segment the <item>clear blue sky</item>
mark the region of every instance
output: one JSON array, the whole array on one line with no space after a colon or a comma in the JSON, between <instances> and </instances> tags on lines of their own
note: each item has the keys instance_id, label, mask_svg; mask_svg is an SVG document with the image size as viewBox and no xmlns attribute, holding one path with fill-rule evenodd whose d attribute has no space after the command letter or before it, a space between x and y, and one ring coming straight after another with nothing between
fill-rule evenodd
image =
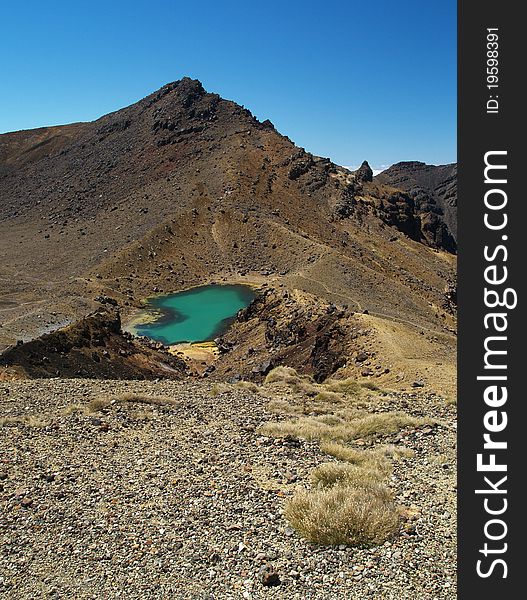
<instances>
[{"instance_id":1,"label":"clear blue sky","mask_svg":"<svg viewBox=\"0 0 527 600\"><path fill-rule=\"evenodd\" d=\"M436 164L456 161L456 0L340 0L310 1L202 0L198 2L171 0L27 0L18 2L3 2L0 9L2 72L0 76L0 132L93 119L128 105L167 83L187 75L201 80L206 89L243 104L262 120L269 118L280 131L314 154L326 156L343 165L356 165L366 158L374 167L404 160L420 160Z\"/></svg>"}]
</instances>

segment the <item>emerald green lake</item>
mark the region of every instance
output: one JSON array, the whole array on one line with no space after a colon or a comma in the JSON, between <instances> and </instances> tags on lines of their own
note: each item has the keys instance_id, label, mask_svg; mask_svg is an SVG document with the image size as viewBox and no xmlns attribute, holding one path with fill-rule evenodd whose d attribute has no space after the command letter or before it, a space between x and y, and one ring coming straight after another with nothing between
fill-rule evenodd
<instances>
[{"instance_id":1,"label":"emerald green lake","mask_svg":"<svg viewBox=\"0 0 527 600\"><path fill-rule=\"evenodd\" d=\"M136 335L145 336L168 345L184 342L199 342L211 340L223 333L233 321L236 314L240 309L248 306L255 296L254 292L250 287L241 285L208 285L165 296L160 296L149 299L143 312L139 317L139 323L134 326L133 330Z\"/></svg>"}]
</instances>

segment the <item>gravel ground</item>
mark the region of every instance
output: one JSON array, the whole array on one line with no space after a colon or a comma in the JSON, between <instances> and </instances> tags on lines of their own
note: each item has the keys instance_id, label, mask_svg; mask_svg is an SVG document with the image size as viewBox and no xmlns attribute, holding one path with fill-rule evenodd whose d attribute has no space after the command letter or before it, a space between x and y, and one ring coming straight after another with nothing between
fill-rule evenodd
<instances>
[{"instance_id":1,"label":"gravel ground","mask_svg":"<svg viewBox=\"0 0 527 600\"><path fill-rule=\"evenodd\" d=\"M0 417L31 416L29 423L0 426L0 596L12 599L46 598L215 599L243 598L326 599L455 599L455 483L455 409L426 394L394 394L384 397L380 408L403 409L411 414L439 416L443 425L406 431L382 440L412 448L416 457L396 463L391 482L399 504L408 508L400 536L378 548L316 547L299 538L282 516L282 504L298 485L306 484L311 468L328 460L313 442L264 438L254 431L260 423L279 417L265 411L266 399L238 388L215 396L211 383L95 381L55 379L0 383ZM95 414L67 413L68 405L128 392L171 398L174 403L162 406L132 402L116 403Z\"/></svg>"}]
</instances>

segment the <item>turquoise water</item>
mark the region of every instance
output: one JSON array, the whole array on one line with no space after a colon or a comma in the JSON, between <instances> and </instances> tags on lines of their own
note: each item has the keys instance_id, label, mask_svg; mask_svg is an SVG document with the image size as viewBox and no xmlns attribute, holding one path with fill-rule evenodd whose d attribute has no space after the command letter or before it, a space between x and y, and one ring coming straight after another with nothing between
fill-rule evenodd
<instances>
[{"instance_id":1,"label":"turquoise water","mask_svg":"<svg viewBox=\"0 0 527 600\"><path fill-rule=\"evenodd\" d=\"M152 322L135 325L134 329L135 335L145 336L168 345L183 342L198 342L211 340L223 333L232 322L238 310L249 305L255 295L252 289L247 286L239 285L208 285L169 295L156 297L149 300L143 314L146 320L156 319Z\"/></svg>"}]
</instances>

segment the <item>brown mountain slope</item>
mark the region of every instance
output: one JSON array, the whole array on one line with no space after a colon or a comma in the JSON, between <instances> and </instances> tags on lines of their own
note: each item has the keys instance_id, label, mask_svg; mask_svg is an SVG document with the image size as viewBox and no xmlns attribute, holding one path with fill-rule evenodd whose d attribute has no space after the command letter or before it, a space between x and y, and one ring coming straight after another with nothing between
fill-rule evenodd
<instances>
[{"instance_id":1,"label":"brown mountain slope","mask_svg":"<svg viewBox=\"0 0 527 600\"><path fill-rule=\"evenodd\" d=\"M80 123L62 126L47 127L4 134L0 136L0 175L6 174L26 165L37 161L51 154L59 153L62 148L81 134L86 125Z\"/></svg>"},{"instance_id":2,"label":"brown mountain slope","mask_svg":"<svg viewBox=\"0 0 527 600\"><path fill-rule=\"evenodd\" d=\"M298 290L360 312L368 310L372 318L396 322L423 332L449 335L454 326L453 311L444 290L456 278L452 255L430 247L413 200L402 191L354 175L324 159L309 154L276 131L270 122L259 123L246 109L206 92L198 81L185 79L171 84L131 106L88 123L0 136L0 285L0 345L27 339L83 316L95 308L94 298L102 293L118 300L125 320L144 297L158 291L173 291L209 281L250 281L259 285L265 282L291 290Z\"/></svg>"},{"instance_id":3,"label":"brown mountain slope","mask_svg":"<svg viewBox=\"0 0 527 600\"><path fill-rule=\"evenodd\" d=\"M423 227L427 232L427 236L437 244L454 253L457 246L457 164L453 164L436 166L414 161L396 163L375 177L375 181L398 188L408 193L415 203L417 210L422 216Z\"/></svg>"}]
</instances>

